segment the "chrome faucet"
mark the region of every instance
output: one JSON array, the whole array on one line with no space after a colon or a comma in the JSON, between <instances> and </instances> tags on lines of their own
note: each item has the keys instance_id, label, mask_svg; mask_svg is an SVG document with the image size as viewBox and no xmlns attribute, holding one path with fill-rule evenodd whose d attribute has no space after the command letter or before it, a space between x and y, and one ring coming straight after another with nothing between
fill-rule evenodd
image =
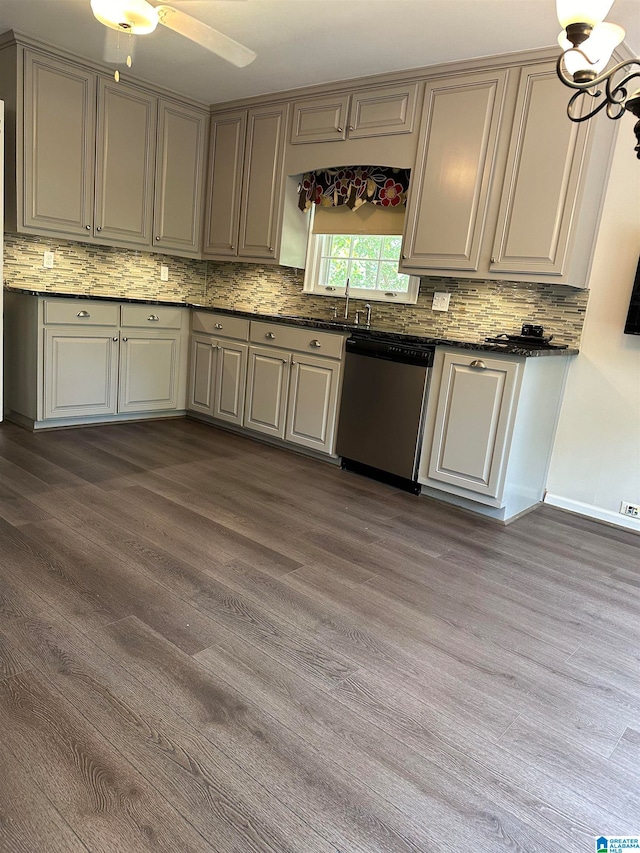
<instances>
[{"instance_id":1,"label":"chrome faucet","mask_svg":"<svg viewBox=\"0 0 640 853\"><path fill-rule=\"evenodd\" d=\"M370 303L366 303L364 307L367 313L366 314L366 326L368 329L371 325L371 311L372 311Z\"/></svg>"},{"instance_id":2,"label":"chrome faucet","mask_svg":"<svg viewBox=\"0 0 640 853\"><path fill-rule=\"evenodd\" d=\"M345 299L344 320L348 319L349 304L350 284L350 280L348 277L346 281L345 292Z\"/></svg>"}]
</instances>

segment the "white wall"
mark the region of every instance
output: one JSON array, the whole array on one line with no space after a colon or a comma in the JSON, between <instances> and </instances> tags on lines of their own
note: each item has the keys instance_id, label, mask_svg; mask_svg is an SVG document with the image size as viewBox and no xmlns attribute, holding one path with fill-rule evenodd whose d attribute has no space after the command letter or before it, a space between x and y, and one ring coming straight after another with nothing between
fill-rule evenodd
<instances>
[{"instance_id":1,"label":"white wall","mask_svg":"<svg viewBox=\"0 0 640 853\"><path fill-rule=\"evenodd\" d=\"M570 367L547 483L547 502L589 516L640 531L640 520L627 519L618 513L623 500L640 505L640 336L624 335L623 331L633 281L640 254L640 164L634 152L633 116L627 115L621 120L590 281L591 290L579 354Z\"/></svg>"}]
</instances>

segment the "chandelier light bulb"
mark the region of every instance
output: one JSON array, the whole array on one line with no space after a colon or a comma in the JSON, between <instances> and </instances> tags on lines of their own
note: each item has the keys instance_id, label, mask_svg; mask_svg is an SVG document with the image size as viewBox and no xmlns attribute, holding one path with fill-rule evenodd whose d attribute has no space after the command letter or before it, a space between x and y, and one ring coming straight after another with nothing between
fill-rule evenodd
<instances>
[{"instance_id":1,"label":"chandelier light bulb","mask_svg":"<svg viewBox=\"0 0 640 853\"><path fill-rule=\"evenodd\" d=\"M562 28L566 29L568 25L579 23L588 25L592 27L602 22L606 16L613 3L613 0L556 0L556 4L558 19Z\"/></svg>"}]
</instances>

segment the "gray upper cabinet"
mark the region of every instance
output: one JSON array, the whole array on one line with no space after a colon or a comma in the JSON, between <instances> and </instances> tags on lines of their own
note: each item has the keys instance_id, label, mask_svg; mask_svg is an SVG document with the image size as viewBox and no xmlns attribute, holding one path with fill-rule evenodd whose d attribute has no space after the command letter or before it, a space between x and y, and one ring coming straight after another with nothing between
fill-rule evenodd
<instances>
[{"instance_id":1,"label":"gray upper cabinet","mask_svg":"<svg viewBox=\"0 0 640 853\"><path fill-rule=\"evenodd\" d=\"M558 82L554 63L522 67L520 74L520 82L506 173L503 185L496 232L490 263L490 270L502 273L535 273L562 275L566 270L571 229L575 219L581 175L585 167L588 125L569 122L566 115L567 95Z\"/></svg>"},{"instance_id":2,"label":"gray upper cabinet","mask_svg":"<svg viewBox=\"0 0 640 853\"><path fill-rule=\"evenodd\" d=\"M95 230L101 241L112 242L117 245L128 244L151 246L157 105L157 98L134 87L105 78L100 78L98 102Z\"/></svg>"},{"instance_id":3,"label":"gray upper cabinet","mask_svg":"<svg viewBox=\"0 0 640 853\"><path fill-rule=\"evenodd\" d=\"M162 99L158 103L158 121L154 208L154 247L194 256L199 252L202 219L201 215L205 164L207 117L205 112L181 106L174 102Z\"/></svg>"},{"instance_id":4,"label":"gray upper cabinet","mask_svg":"<svg viewBox=\"0 0 640 853\"><path fill-rule=\"evenodd\" d=\"M81 240L90 238L93 222L96 74L32 51L24 51L24 194L18 193L18 203L22 205L22 214L19 218L23 231L39 233L45 232L62 233Z\"/></svg>"},{"instance_id":5,"label":"gray upper cabinet","mask_svg":"<svg viewBox=\"0 0 640 853\"><path fill-rule=\"evenodd\" d=\"M240 215L240 234L238 256L260 260L275 260L281 231L280 215L281 211L282 177L286 120L288 113L287 105L253 108L248 111L246 144Z\"/></svg>"},{"instance_id":6,"label":"gray upper cabinet","mask_svg":"<svg viewBox=\"0 0 640 853\"><path fill-rule=\"evenodd\" d=\"M500 121L502 113L507 71L497 70L492 72L442 78L427 84L423 117L416 164L412 174L403 245L403 263L414 269L478 271L490 187L493 174Z\"/></svg>"},{"instance_id":7,"label":"gray upper cabinet","mask_svg":"<svg viewBox=\"0 0 640 853\"><path fill-rule=\"evenodd\" d=\"M294 102L291 144L312 143L409 133L413 131L416 105L417 83L409 83L396 86L385 86L328 97L311 98Z\"/></svg>"},{"instance_id":8,"label":"gray upper cabinet","mask_svg":"<svg viewBox=\"0 0 640 853\"><path fill-rule=\"evenodd\" d=\"M212 115L210 129L209 156L203 253L206 257L211 256L223 258L237 256L238 244L243 167L247 115L244 111Z\"/></svg>"}]
</instances>

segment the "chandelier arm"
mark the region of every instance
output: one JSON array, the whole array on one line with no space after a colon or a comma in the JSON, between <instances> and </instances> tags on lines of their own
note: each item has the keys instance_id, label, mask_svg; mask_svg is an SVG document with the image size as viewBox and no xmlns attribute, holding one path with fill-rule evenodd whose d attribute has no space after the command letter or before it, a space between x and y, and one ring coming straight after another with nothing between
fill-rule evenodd
<instances>
[{"instance_id":1,"label":"chandelier arm","mask_svg":"<svg viewBox=\"0 0 640 853\"><path fill-rule=\"evenodd\" d=\"M599 103L589 112L583 115L579 114L579 109L584 95L594 98L599 98L602 94L601 90L594 92L585 89L581 89L573 94L568 103L567 108L567 115L572 122L578 123L583 122L593 117L603 109L608 106L608 102L604 99ZM577 111L574 111L574 104L578 104ZM617 119L619 116L615 116Z\"/></svg>"},{"instance_id":2,"label":"chandelier arm","mask_svg":"<svg viewBox=\"0 0 640 853\"><path fill-rule=\"evenodd\" d=\"M577 52L588 61L590 60L585 53L577 48L571 48L559 56L556 66L557 73L560 80L569 87L578 90L584 91L603 82L611 80L612 76L625 67L635 65L640 65L640 59L630 59L622 61L606 72L604 72L591 80L577 83L568 76L563 66L563 62L565 54L571 52ZM623 85L631 79L640 76L640 72L633 72L617 85Z\"/></svg>"},{"instance_id":3,"label":"chandelier arm","mask_svg":"<svg viewBox=\"0 0 640 853\"><path fill-rule=\"evenodd\" d=\"M640 72L634 72L621 79L614 87L611 76L608 77L606 83L606 95L608 100L613 103L622 103L626 98L628 93L626 88L628 83L635 78L640 78ZM637 59L636 62L640 63Z\"/></svg>"}]
</instances>

